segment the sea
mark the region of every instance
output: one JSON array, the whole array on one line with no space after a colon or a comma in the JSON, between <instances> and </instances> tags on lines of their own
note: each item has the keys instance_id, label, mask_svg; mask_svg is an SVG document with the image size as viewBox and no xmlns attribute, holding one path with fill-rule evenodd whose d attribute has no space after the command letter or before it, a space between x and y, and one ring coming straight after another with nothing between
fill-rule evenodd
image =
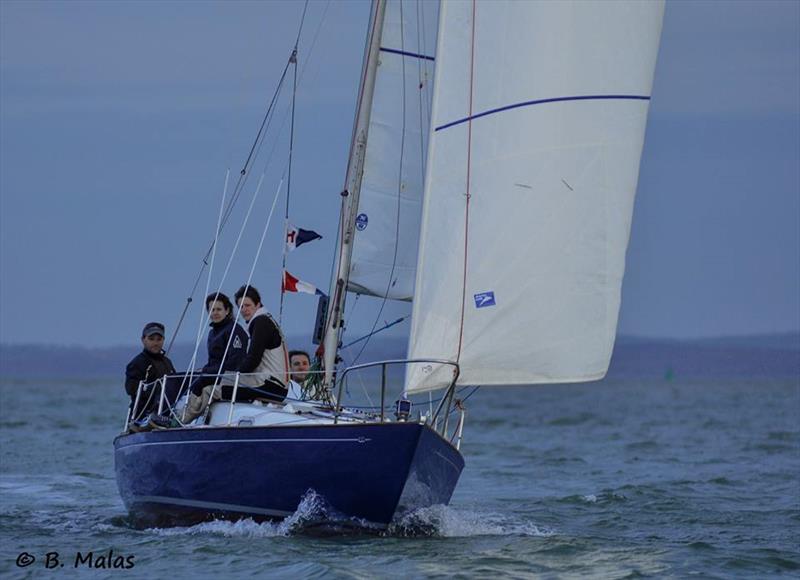
<instances>
[{"instance_id":1,"label":"sea","mask_svg":"<svg viewBox=\"0 0 800 580\"><path fill-rule=\"evenodd\" d=\"M0 568L1 578L491 578L737 578L800 577L800 349L795 338L789 342L620 344L608 377L599 383L468 389L460 393L467 411L462 447L466 465L450 504L412 513L381 534L350 529L321 531L306 524L318 515L320 499L308 495L289 518L279 522L215 521L184 527L138 529L131 524L117 491L111 442L124 426L126 403L119 376L3 377L0 381Z\"/></svg>"}]
</instances>

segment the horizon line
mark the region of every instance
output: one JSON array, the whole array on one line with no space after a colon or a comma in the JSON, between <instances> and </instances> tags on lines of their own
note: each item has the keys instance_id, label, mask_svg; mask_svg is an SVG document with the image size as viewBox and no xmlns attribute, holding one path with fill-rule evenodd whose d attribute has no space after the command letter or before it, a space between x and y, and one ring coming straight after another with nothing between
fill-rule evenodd
<instances>
[{"instance_id":1,"label":"horizon line","mask_svg":"<svg viewBox=\"0 0 800 580\"><path fill-rule=\"evenodd\" d=\"M645 342L696 342L716 340L759 339L782 337L790 337L800 338L800 329L793 330L769 332L726 334L722 335L686 336L664 336L633 334L616 334L615 342L621 340L635 340ZM8 342L0 341L0 348L13 347L40 347L63 348L80 348L91 350L138 347L138 343L134 341L127 343L117 343L102 345L86 345L73 343L35 342ZM380 341L393 340L408 340L403 336L386 336L376 339ZM193 346L192 341L175 342L175 346ZM299 335L287 335L287 337L296 337Z\"/></svg>"}]
</instances>

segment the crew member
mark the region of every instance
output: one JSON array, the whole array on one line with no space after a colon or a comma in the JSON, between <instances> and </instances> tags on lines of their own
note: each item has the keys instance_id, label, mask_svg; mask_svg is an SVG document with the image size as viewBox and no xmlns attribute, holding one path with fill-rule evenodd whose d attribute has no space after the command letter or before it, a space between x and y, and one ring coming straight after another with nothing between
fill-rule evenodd
<instances>
[{"instance_id":1,"label":"crew member","mask_svg":"<svg viewBox=\"0 0 800 580\"><path fill-rule=\"evenodd\" d=\"M256 397L280 402L287 396L288 355L285 341L278 325L262 305L259 292L253 286L242 286L235 294L235 300L244 320L248 322L248 332L250 336L249 349L238 369L240 373L247 376L242 377L242 383L257 389Z\"/></svg>"},{"instance_id":2,"label":"crew member","mask_svg":"<svg viewBox=\"0 0 800 580\"><path fill-rule=\"evenodd\" d=\"M300 350L291 350L289 353L290 366L291 370L290 378L300 384L304 383L306 381L311 364L309 355L306 351Z\"/></svg>"},{"instance_id":3,"label":"crew member","mask_svg":"<svg viewBox=\"0 0 800 580\"><path fill-rule=\"evenodd\" d=\"M141 430L148 425L148 414L157 410L161 393L160 388L156 388L154 382L166 375L171 375L176 373L173 363L166 355L163 349L165 332L164 324L157 322L149 322L143 328L141 339L143 350L129 362L126 368L125 390L131 398L131 430ZM134 409L135 402L139 385L143 380L146 384L139 396L138 406Z\"/></svg>"}]
</instances>

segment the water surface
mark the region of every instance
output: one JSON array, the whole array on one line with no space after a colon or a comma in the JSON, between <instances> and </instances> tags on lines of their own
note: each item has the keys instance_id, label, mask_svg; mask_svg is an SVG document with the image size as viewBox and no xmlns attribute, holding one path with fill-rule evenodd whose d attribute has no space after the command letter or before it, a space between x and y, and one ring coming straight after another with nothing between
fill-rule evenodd
<instances>
[{"instance_id":1,"label":"water surface","mask_svg":"<svg viewBox=\"0 0 800 580\"><path fill-rule=\"evenodd\" d=\"M2 447L0 457L0 575L6 578L57 576L43 566L46 552L59 552L59 576L102 578L135 577L323 577L327 578L418 577L683 577L691 575L714 578L800 576L800 386L797 376L776 376L684 378L668 373L665 378L621 377L590 385L481 389L467 400L468 414L463 447L467 465L450 506L422 510L382 536L347 534L321 536L303 527L316 508L311 497L286 522L214 522L183 528L135 530L128 525L114 479L112 441L122 426L126 401L119 378L52 381L4 379L0 385ZM76 553L108 556L134 556L129 570L73 568ZM14 563L23 551L37 559L24 569Z\"/></svg>"}]
</instances>

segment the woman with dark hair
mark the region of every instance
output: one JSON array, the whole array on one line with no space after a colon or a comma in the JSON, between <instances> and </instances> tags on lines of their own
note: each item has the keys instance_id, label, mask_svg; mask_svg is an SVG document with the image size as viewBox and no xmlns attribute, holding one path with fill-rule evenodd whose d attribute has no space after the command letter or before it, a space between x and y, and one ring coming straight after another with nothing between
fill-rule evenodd
<instances>
[{"instance_id":1,"label":"woman with dark hair","mask_svg":"<svg viewBox=\"0 0 800 580\"><path fill-rule=\"evenodd\" d=\"M225 370L234 370L241 373L241 380L237 388L235 397L236 401L249 401L257 400L281 403L287 397L288 365L288 355L285 341L279 327L263 306L258 291L248 284L240 288L234 296L243 318L248 324L250 343L237 367L225 360ZM214 382L213 378L204 383L195 382L184 413L184 418L187 422L193 420L202 414L210 401L220 399L229 400L233 397L234 373L227 373L221 380L219 389L210 387Z\"/></svg>"},{"instance_id":2,"label":"woman with dark hair","mask_svg":"<svg viewBox=\"0 0 800 580\"><path fill-rule=\"evenodd\" d=\"M229 298L224 293L213 293L206 297L205 304L210 320L210 329L207 342L208 361L200 372L204 375L193 382L190 388L192 393L199 395L205 386L213 384L218 374L238 369L247 352L248 342L248 337L244 329L233 319L233 307Z\"/></svg>"}]
</instances>

